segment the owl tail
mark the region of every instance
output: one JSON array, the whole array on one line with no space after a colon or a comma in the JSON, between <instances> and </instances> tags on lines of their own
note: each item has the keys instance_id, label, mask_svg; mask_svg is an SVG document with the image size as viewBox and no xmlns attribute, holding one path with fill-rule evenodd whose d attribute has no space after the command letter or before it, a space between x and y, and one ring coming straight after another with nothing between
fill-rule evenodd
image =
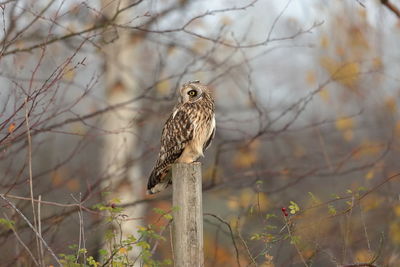
<instances>
[{"instance_id":1,"label":"owl tail","mask_svg":"<svg viewBox=\"0 0 400 267\"><path fill-rule=\"evenodd\" d=\"M147 188L147 194L153 194L157 193L166 189L171 182L171 175L169 171L159 172L155 170L153 170L149 178Z\"/></svg>"}]
</instances>

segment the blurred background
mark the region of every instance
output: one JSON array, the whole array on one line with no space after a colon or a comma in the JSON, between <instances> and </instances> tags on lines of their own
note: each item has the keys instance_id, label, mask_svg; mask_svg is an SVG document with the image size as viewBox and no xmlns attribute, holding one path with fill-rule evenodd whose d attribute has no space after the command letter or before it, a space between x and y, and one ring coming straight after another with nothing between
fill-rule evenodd
<instances>
[{"instance_id":1,"label":"blurred background","mask_svg":"<svg viewBox=\"0 0 400 267\"><path fill-rule=\"evenodd\" d=\"M301 1L256 0L252 1L124 0L0 0L0 251L1 266L165 266L173 264L171 242L171 189L153 196L145 195L147 179L158 155L161 129L177 99L177 89L188 80L198 80L210 86L216 102L217 130L215 139L202 160L203 184L205 266L400 266L400 176L399 153L400 120L398 107L400 94L400 3L396 1L361 0Z\"/></svg>"}]
</instances>

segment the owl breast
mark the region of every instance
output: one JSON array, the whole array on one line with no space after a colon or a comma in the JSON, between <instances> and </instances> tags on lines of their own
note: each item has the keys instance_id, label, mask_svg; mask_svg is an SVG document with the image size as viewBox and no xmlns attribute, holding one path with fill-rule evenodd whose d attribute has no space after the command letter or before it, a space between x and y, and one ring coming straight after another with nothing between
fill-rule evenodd
<instances>
[{"instance_id":1,"label":"owl breast","mask_svg":"<svg viewBox=\"0 0 400 267\"><path fill-rule=\"evenodd\" d=\"M177 162L187 163L191 163L195 161L200 157L204 157L204 151L206 142L212 137L215 127L215 118L214 114L203 114L199 113L202 114L194 120L194 126L193 139L189 142L187 144L182 154L178 159Z\"/></svg>"}]
</instances>

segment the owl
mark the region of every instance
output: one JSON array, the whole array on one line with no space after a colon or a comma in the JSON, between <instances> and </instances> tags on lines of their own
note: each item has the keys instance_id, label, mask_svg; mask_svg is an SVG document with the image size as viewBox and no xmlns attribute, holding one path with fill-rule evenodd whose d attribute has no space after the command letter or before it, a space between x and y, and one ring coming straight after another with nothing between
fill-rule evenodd
<instances>
[{"instance_id":1,"label":"owl","mask_svg":"<svg viewBox=\"0 0 400 267\"><path fill-rule=\"evenodd\" d=\"M171 170L171 165L176 162L183 163L192 163L202 156L206 148L208 148L215 134L216 125L215 118L215 108L214 101L207 87L198 81L193 81L185 84L179 89L179 93L178 102L173 109L172 113L163 127L161 139L161 146L157 161L153 170L149 177L147 189L148 194L153 194L164 190L168 185L172 183Z\"/></svg>"}]
</instances>

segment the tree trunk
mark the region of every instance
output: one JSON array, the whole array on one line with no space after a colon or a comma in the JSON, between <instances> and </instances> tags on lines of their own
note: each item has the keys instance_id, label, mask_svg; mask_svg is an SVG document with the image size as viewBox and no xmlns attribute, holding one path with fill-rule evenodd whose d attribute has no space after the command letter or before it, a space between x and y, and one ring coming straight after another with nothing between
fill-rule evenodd
<instances>
[{"instance_id":1,"label":"tree trunk","mask_svg":"<svg viewBox=\"0 0 400 267\"><path fill-rule=\"evenodd\" d=\"M104 118L103 129L110 133L104 136L104 149L102 155L102 167L109 178L102 183L103 191L111 192L107 197L109 201L113 199L118 199L123 203L132 202L143 197L144 187L143 179L141 179L141 169L139 165L131 160L140 153L137 143L137 126L132 122L137 115L137 108L140 104L136 102L131 105L115 109L107 113ZM105 34L104 38L108 41L113 41L102 48L105 53L105 79L106 97L108 105L114 105L131 99L138 94L138 86L135 80L134 66L138 59L139 50L138 45L133 43L129 31L110 29ZM141 219L126 220L121 224L122 238L126 239L128 235L136 236L137 226L141 225ZM105 15L109 18L114 15L118 7L117 5L124 6L128 4L128 1L102 0ZM144 210L144 205L137 205L132 208L128 208L123 212L130 218L142 218ZM128 20L129 12L123 12L118 17L116 23ZM136 258L139 254L138 249L134 250L129 253L129 258Z\"/></svg>"}]
</instances>

